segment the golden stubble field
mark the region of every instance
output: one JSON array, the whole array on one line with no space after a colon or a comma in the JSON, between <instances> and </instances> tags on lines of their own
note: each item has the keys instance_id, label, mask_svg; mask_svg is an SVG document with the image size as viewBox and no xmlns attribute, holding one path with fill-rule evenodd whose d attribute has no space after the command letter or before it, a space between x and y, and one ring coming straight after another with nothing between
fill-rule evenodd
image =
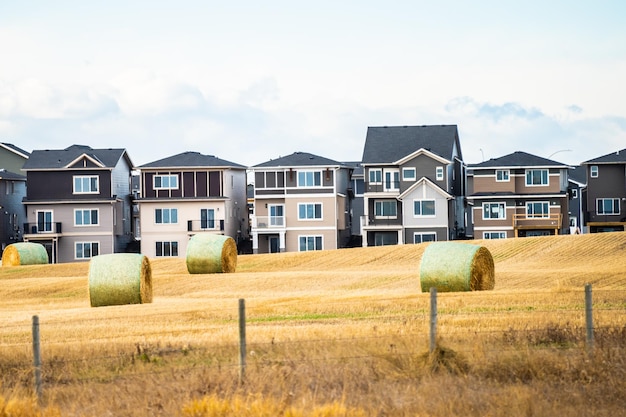
<instances>
[{"instance_id":1,"label":"golden stubble field","mask_svg":"<svg viewBox=\"0 0 626 417\"><path fill-rule=\"evenodd\" d=\"M239 256L236 274L188 275L184 259L151 259L154 299L151 304L90 308L87 293L89 263L1 268L0 272L0 365L4 397L26 395L31 387L31 317L40 316L47 404L65 415L251 415L369 415L392 416L427 415L554 415L555 410L570 411L560 415L607 415L626 406L625 400L611 399L610 393L624 392L624 354L626 315L626 233L603 234L466 242L486 246L495 258L496 282L494 291L438 294L440 356L428 355L429 295L420 292L419 263L426 245L407 245L314 252ZM238 299L246 300L248 354L245 384L238 381ZM584 348L584 284L592 283L597 341L595 354Z\"/></svg>"}]
</instances>

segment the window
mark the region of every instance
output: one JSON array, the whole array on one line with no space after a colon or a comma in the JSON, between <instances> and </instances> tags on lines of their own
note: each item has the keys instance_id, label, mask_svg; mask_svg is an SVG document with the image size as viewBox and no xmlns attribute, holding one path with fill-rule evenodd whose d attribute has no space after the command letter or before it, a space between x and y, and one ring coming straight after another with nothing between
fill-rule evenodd
<instances>
[{"instance_id":1,"label":"window","mask_svg":"<svg viewBox=\"0 0 626 417\"><path fill-rule=\"evenodd\" d=\"M311 219L322 219L322 203L299 203L298 206L298 220Z\"/></svg>"},{"instance_id":2,"label":"window","mask_svg":"<svg viewBox=\"0 0 626 417\"><path fill-rule=\"evenodd\" d=\"M597 200L597 214L609 215L616 214L620 214L620 200L617 198L601 198Z\"/></svg>"},{"instance_id":3,"label":"window","mask_svg":"<svg viewBox=\"0 0 626 417\"><path fill-rule=\"evenodd\" d=\"M166 208L168 209L155 209L155 223L160 224L173 224L178 223L177 214L177 209L173 208L173 209Z\"/></svg>"},{"instance_id":4,"label":"window","mask_svg":"<svg viewBox=\"0 0 626 417\"><path fill-rule=\"evenodd\" d=\"M74 194L91 194L98 193L99 185L99 180L98 176L74 176L73 179L74 180L73 191Z\"/></svg>"},{"instance_id":5,"label":"window","mask_svg":"<svg viewBox=\"0 0 626 417\"><path fill-rule=\"evenodd\" d=\"M369 182L372 184L382 184L382 170L380 169L370 169L369 172Z\"/></svg>"},{"instance_id":6,"label":"window","mask_svg":"<svg viewBox=\"0 0 626 417\"><path fill-rule=\"evenodd\" d=\"M506 232L484 232L483 234L483 238L486 239L505 239L506 237Z\"/></svg>"},{"instance_id":7,"label":"window","mask_svg":"<svg viewBox=\"0 0 626 417\"><path fill-rule=\"evenodd\" d=\"M397 205L395 200L379 200L374 202L375 214L375 218L397 218Z\"/></svg>"},{"instance_id":8,"label":"window","mask_svg":"<svg viewBox=\"0 0 626 417\"><path fill-rule=\"evenodd\" d=\"M88 259L98 255L99 253L99 242L75 242L75 259Z\"/></svg>"},{"instance_id":9,"label":"window","mask_svg":"<svg viewBox=\"0 0 626 417\"><path fill-rule=\"evenodd\" d=\"M548 170L544 169L538 169L534 170L526 170L526 186L545 186L549 184L548 179Z\"/></svg>"},{"instance_id":10,"label":"window","mask_svg":"<svg viewBox=\"0 0 626 417\"><path fill-rule=\"evenodd\" d=\"M510 180L510 171L508 170L496 170L496 182L509 182Z\"/></svg>"},{"instance_id":11,"label":"window","mask_svg":"<svg viewBox=\"0 0 626 417\"><path fill-rule=\"evenodd\" d=\"M591 178L597 178L599 175L599 169L597 165L594 165L590 166L590 174Z\"/></svg>"},{"instance_id":12,"label":"window","mask_svg":"<svg viewBox=\"0 0 626 417\"><path fill-rule=\"evenodd\" d=\"M98 225L98 209L87 209L83 210L74 210L75 218L75 226Z\"/></svg>"},{"instance_id":13,"label":"window","mask_svg":"<svg viewBox=\"0 0 626 417\"><path fill-rule=\"evenodd\" d=\"M317 187L321 186L321 171L298 171L298 187Z\"/></svg>"},{"instance_id":14,"label":"window","mask_svg":"<svg viewBox=\"0 0 626 417\"><path fill-rule=\"evenodd\" d=\"M414 200L414 217L427 216L435 216L435 200Z\"/></svg>"},{"instance_id":15,"label":"window","mask_svg":"<svg viewBox=\"0 0 626 417\"><path fill-rule=\"evenodd\" d=\"M154 189L178 189L178 175L154 175Z\"/></svg>"},{"instance_id":16,"label":"window","mask_svg":"<svg viewBox=\"0 0 626 417\"><path fill-rule=\"evenodd\" d=\"M284 206L280 205L269 205L269 220L271 226L284 226Z\"/></svg>"},{"instance_id":17,"label":"window","mask_svg":"<svg viewBox=\"0 0 626 417\"><path fill-rule=\"evenodd\" d=\"M530 202L526 204L526 210L527 218L549 218L549 202Z\"/></svg>"},{"instance_id":18,"label":"window","mask_svg":"<svg viewBox=\"0 0 626 417\"><path fill-rule=\"evenodd\" d=\"M52 211L37 211L37 233L46 232L52 232Z\"/></svg>"},{"instance_id":19,"label":"window","mask_svg":"<svg viewBox=\"0 0 626 417\"><path fill-rule=\"evenodd\" d=\"M178 241L157 241L156 244L156 253L155 251L157 257L178 257Z\"/></svg>"},{"instance_id":20,"label":"window","mask_svg":"<svg viewBox=\"0 0 626 417\"><path fill-rule=\"evenodd\" d=\"M403 168L402 174L403 176L403 180L406 181L415 181L416 179L416 169L414 168Z\"/></svg>"},{"instance_id":21,"label":"window","mask_svg":"<svg viewBox=\"0 0 626 417\"><path fill-rule=\"evenodd\" d=\"M299 251L305 251L322 250L323 248L322 236L299 236Z\"/></svg>"},{"instance_id":22,"label":"window","mask_svg":"<svg viewBox=\"0 0 626 417\"><path fill-rule=\"evenodd\" d=\"M483 203L483 219L506 219L505 203Z\"/></svg>"},{"instance_id":23,"label":"window","mask_svg":"<svg viewBox=\"0 0 626 417\"><path fill-rule=\"evenodd\" d=\"M444 177L444 168L440 166L438 167L436 167L436 180L439 181L443 181Z\"/></svg>"},{"instance_id":24,"label":"window","mask_svg":"<svg viewBox=\"0 0 626 417\"><path fill-rule=\"evenodd\" d=\"M213 209L201 209L200 218L201 216L201 229L214 229L215 227L215 210Z\"/></svg>"},{"instance_id":25,"label":"window","mask_svg":"<svg viewBox=\"0 0 626 417\"><path fill-rule=\"evenodd\" d=\"M417 243L434 242L437 240L436 237L436 233L434 232L424 232L422 233L414 233L414 243L419 244Z\"/></svg>"},{"instance_id":26,"label":"window","mask_svg":"<svg viewBox=\"0 0 626 417\"><path fill-rule=\"evenodd\" d=\"M399 170L395 169L390 170L384 170L384 191L395 191L399 190Z\"/></svg>"},{"instance_id":27,"label":"window","mask_svg":"<svg viewBox=\"0 0 626 417\"><path fill-rule=\"evenodd\" d=\"M578 197L578 189L572 189L571 192L571 198L573 199L577 199Z\"/></svg>"}]
</instances>

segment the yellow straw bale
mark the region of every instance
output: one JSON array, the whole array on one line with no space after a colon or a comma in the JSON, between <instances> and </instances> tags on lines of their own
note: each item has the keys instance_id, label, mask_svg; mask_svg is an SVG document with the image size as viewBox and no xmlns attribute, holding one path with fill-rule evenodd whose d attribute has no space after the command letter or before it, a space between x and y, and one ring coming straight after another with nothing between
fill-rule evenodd
<instances>
[{"instance_id":1,"label":"yellow straw bale","mask_svg":"<svg viewBox=\"0 0 626 417\"><path fill-rule=\"evenodd\" d=\"M118 305L152 303L152 285L151 268L148 258L142 254L120 253L95 256L90 260L89 271L89 296L92 307Z\"/></svg>"},{"instance_id":2,"label":"yellow straw bale","mask_svg":"<svg viewBox=\"0 0 626 417\"><path fill-rule=\"evenodd\" d=\"M189 274L229 273L235 272L237 261L237 249L236 244L233 238L228 236L211 234L197 234L192 236L188 243L186 255L186 263Z\"/></svg>"},{"instance_id":3,"label":"yellow straw bale","mask_svg":"<svg viewBox=\"0 0 626 417\"><path fill-rule=\"evenodd\" d=\"M45 264L49 263L49 258L46 250L44 246L38 243L28 242L19 242L8 245L3 252L2 257L2 266L17 266L24 265Z\"/></svg>"},{"instance_id":4,"label":"yellow straw bale","mask_svg":"<svg viewBox=\"0 0 626 417\"><path fill-rule=\"evenodd\" d=\"M495 287L495 271L493 258L488 249L482 246L453 242L436 242L428 245L422 256L420 268L420 280L422 292L428 292L432 286L441 292L491 290Z\"/></svg>"}]
</instances>

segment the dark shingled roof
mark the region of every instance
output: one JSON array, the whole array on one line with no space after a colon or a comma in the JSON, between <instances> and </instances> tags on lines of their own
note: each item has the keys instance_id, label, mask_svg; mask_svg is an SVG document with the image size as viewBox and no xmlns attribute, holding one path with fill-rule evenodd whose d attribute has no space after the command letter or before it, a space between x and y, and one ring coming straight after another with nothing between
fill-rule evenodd
<instances>
[{"instance_id":1,"label":"dark shingled roof","mask_svg":"<svg viewBox=\"0 0 626 417\"><path fill-rule=\"evenodd\" d=\"M491 159L478 164L469 165L469 167L473 169L482 168L507 167L534 167L538 166L543 167L567 167L568 165L521 151L516 151L516 152L497 158Z\"/></svg>"},{"instance_id":2,"label":"dark shingled roof","mask_svg":"<svg viewBox=\"0 0 626 417\"><path fill-rule=\"evenodd\" d=\"M246 167L242 165L218 158L212 155L204 155L198 152L188 151L139 166L139 168L167 168L190 167L204 167L237 168L245 169Z\"/></svg>"},{"instance_id":3,"label":"dark shingled roof","mask_svg":"<svg viewBox=\"0 0 626 417\"><path fill-rule=\"evenodd\" d=\"M582 166L575 166L574 168L569 170L568 175L569 179L574 181L580 184L586 184L587 179L586 178L586 168Z\"/></svg>"},{"instance_id":4,"label":"dark shingled roof","mask_svg":"<svg viewBox=\"0 0 626 417\"><path fill-rule=\"evenodd\" d=\"M363 164L386 164L395 162L421 149L427 150L447 160L452 160L455 145L456 145L459 159L462 158L458 135L457 125L434 125L432 126L404 126L382 127L368 127L362 160Z\"/></svg>"},{"instance_id":5,"label":"dark shingled roof","mask_svg":"<svg viewBox=\"0 0 626 417\"><path fill-rule=\"evenodd\" d=\"M584 164L613 163L621 164L622 163L626 163L626 148L618 151L602 156L596 158L582 163Z\"/></svg>"},{"instance_id":6,"label":"dark shingled roof","mask_svg":"<svg viewBox=\"0 0 626 417\"><path fill-rule=\"evenodd\" d=\"M293 154L268 161L254 166L255 167L287 167L294 166L292 167L307 166L343 166L344 164L327 158L304 152L295 152Z\"/></svg>"},{"instance_id":7,"label":"dark shingled roof","mask_svg":"<svg viewBox=\"0 0 626 417\"><path fill-rule=\"evenodd\" d=\"M82 145L74 145L62 150L34 150L26 161L22 169L25 170L51 169L60 169L66 166L79 157L84 154L92 158L108 168L114 168L126 152L124 149L92 149L91 147Z\"/></svg>"},{"instance_id":8,"label":"dark shingled roof","mask_svg":"<svg viewBox=\"0 0 626 417\"><path fill-rule=\"evenodd\" d=\"M25 176L8 171L4 169L0 169L0 180L7 180L24 181L26 180L26 176Z\"/></svg>"}]
</instances>

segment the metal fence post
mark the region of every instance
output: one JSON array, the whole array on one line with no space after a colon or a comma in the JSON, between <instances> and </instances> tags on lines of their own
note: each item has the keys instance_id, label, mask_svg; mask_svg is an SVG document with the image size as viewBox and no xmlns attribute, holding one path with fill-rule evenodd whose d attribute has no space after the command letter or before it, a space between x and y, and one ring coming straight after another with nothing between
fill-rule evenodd
<instances>
[{"instance_id":1,"label":"metal fence post","mask_svg":"<svg viewBox=\"0 0 626 417\"><path fill-rule=\"evenodd\" d=\"M436 287L431 287L430 290L430 345L429 349L430 353L434 352L436 348L437 324L437 291Z\"/></svg>"},{"instance_id":2,"label":"metal fence post","mask_svg":"<svg viewBox=\"0 0 626 417\"><path fill-rule=\"evenodd\" d=\"M34 368L35 390L39 404L42 404L42 399L43 395L41 375L41 360L40 339L39 318L36 314L32 318L32 328L33 346Z\"/></svg>"},{"instance_id":3,"label":"metal fence post","mask_svg":"<svg viewBox=\"0 0 626 417\"><path fill-rule=\"evenodd\" d=\"M585 286L585 307L586 329L586 342L588 348L593 348L594 342L593 312L592 299L592 285L588 283Z\"/></svg>"},{"instance_id":4,"label":"metal fence post","mask_svg":"<svg viewBox=\"0 0 626 417\"><path fill-rule=\"evenodd\" d=\"M245 299L239 299L239 364L239 382L241 385L244 381L246 364L246 338Z\"/></svg>"}]
</instances>

